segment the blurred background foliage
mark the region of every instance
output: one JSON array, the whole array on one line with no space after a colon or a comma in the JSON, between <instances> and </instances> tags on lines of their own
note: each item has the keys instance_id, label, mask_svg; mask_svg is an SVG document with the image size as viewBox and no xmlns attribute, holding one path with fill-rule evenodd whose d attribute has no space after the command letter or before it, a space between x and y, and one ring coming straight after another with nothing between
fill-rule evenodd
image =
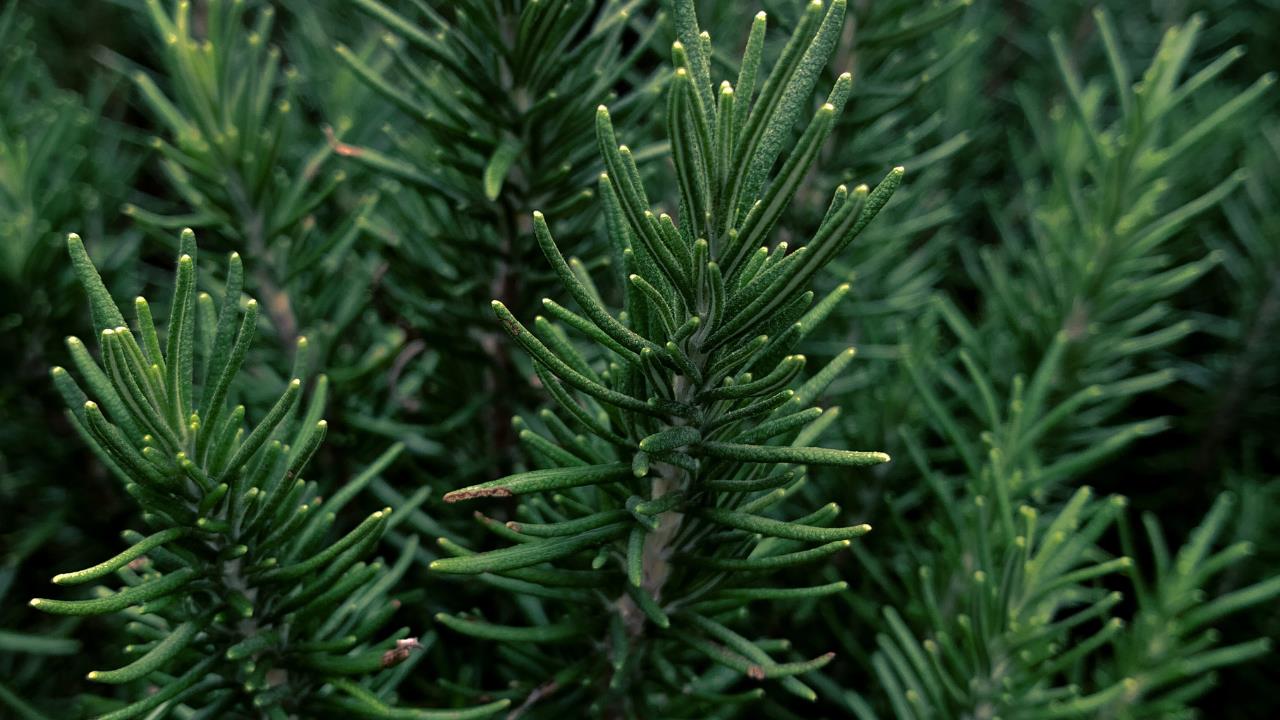
<instances>
[{"instance_id":1,"label":"blurred background foliage","mask_svg":"<svg viewBox=\"0 0 1280 720\"><path fill-rule=\"evenodd\" d=\"M805 342L818 367L852 345L859 351L847 375L826 393L844 412L826 438L837 446L886 449L896 460L859 486L819 471L815 483L878 531L826 571L852 584L848 594L759 617L760 631L785 626L818 654L836 637L842 659L822 671L816 708L771 698L753 716L981 717L982 693L968 686L930 714L902 699L931 673L904 669L907 638L935 634L919 569L928 567L945 604L963 602L981 539L1013 542L974 502L1003 473L1026 481L1021 501L1049 515L1085 486L1128 507L1096 540L1098 557L1132 554L1141 578L1116 612L1133 621L1071 681L1103 689L1145 668L1144 642L1181 622L1160 593L1220 597L1277 575L1280 550L1280 128L1274 80L1280 65L1280 1L854 0L831 73L854 72L854 91L832 139L777 239L805 235L825 210L819 190L905 164L909 178L880 217L821 281L852 288L824 330ZM116 628L40 617L24 601L53 573L93 563L133 512L74 438L47 378L48 367L65 361L64 335L83 333L89 321L61 244L66 231L79 232L117 299L166 287L175 227L196 229L213 279L228 250L251 258L248 287L265 302L263 341L245 371L278 388L298 337L308 337L312 369L331 381L330 440L313 478L332 487L400 440L408 451L351 506L352 518L429 488L430 497L387 541L401 547L410 535L476 538L479 526L439 502L444 491L523 467L510 416L542 403L530 365L512 354L486 304L495 296L526 318L558 291L532 240L529 211L557 210L560 237L596 278L613 278L592 194L600 165L590 127L593 107L608 101L644 173L663 156L661 68L673 35L662 2L570 2L585 26L626 9L608 42L576 49L570 37L512 50L527 66L470 55L484 38L507 37L523 3L245 0L223 19L229 42L214 47L228 81L201 95L183 83L187 63L158 12L172 13L169 2L10 0L0 15L0 332L11 353L0 390L0 717L77 717L72 698ZM1173 703L1115 700L1074 716L1179 717L1191 707L1223 719L1272 717L1268 659L1223 670L1204 694ZM431 671L402 685L402 698L470 695L488 682L488 646L453 639L429 646ZM1213 522L1219 548L1247 542L1249 551L1217 574L1154 578L1162 541L1177 549L1203 523ZM500 618L511 600L416 569L403 585L422 588L400 612L420 623L440 610L479 607ZM730 76L756 4L700 0L701 25L713 35L713 76ZM1278 605L1261 601L1214 623L1223 648L1280 634ZM1020 440L1038 417L1017 418L1040 373L1048 433ZM762 0L772 26L791 27L803 3ZM198 40L209 32L207 4L194 1L188 33ZM191 142L185 124L223 133L226 144ZM438 52L405 40L420 28L442 39ZM1015 664L1040 691L1043 660ZM1108 387L1105 397L1075 397L1094 385ZM270 396L242 399L260 412ZM1130 83L1142 80L1141 112ZM994 630L981 643L1009 641Z\"/></svg>"}]
</instances>

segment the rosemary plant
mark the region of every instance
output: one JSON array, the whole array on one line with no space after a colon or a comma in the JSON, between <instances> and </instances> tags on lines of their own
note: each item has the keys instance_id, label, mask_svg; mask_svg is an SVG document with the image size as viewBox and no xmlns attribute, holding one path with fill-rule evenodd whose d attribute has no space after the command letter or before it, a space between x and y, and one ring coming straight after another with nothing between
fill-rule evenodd
<instances>
[{"instance_id":1,"label":"rosemary plant","mask_svg":"<svg viewBox=\"0 0 1280 720\"><path fill-rule=\"evenodd\" d=\"M74 336L66 342L84 388L62 367L52 368L53 381L69 406L67 418L141 508L144 531L126 530L127 549L91 567L54 576L54 584L72 586L116 577L124 586L83 599L33 599L30 605L47 613L77 616L123 613L134 641L123 649L127 660L118 668L90 672L88 680L113 685L152 681L155 691L121 707L103 701L99 718L114 720L146 716L181 703L207 717L380 716L385 707L380 699L405 673L372 674L406 663L420 645L408 627L385 632L400 605L391 592L414 556L410 546L389 568L382 560L365 561L391 522L392 509L377 510L337 539L330 538L338 511L400 452L398 445L330 498L322 500L303 474L325 435L326 381L321 377L305 409L300 403L304 382L295 376L260 422L246 428L244 405L229 406L241 365L257 331L258 302L241 298L245 271L237 254L231 255L224 299L219 310L210 295L196 292L195 235L188 229L181 236L174 293L163 346L148 301L135 299L136 328L130 329L74 233L67 241L72 263L89 299L93 326L100 338L98 359ZM507 704L498 702L468 711L418 712L424 718L487 717ZM306 338L298 338L299 355L306 353Z\"/></svg>"},{"instance_id":2,"label":"rosemary plant","mask_svg":"<svg viewBox=\"0 0 1280 720\"><path fill-rule=\"evenodd\" d=\"M536 682L565 689L559 702L587 704L599 715L705 717L720 701L753 699L759 691L726 696L735 679L776 681L789 692L812 699L813 691L796 676L828 664L831 654L796 661L785 657L786 644L744 627L746 601L795 599L841 592L846 583L776 588L763 581L768 574L837 553L870 530L869 524L841 524L843 510L832 503L792 519L777 518L779 505L804 483L807 464L857 468L888 461L886 454L812 446L838 411L812 407L812 401L850 360L851 350L793 389L806 361L791 351L840 301L844 286L815 304L811 281L869 223L901 182L904 170L896 167L875 189L837 187L822 222L798 248L769 237L810 168L848 98L852 78L842 74L789 153L774 172L841 33L845 4L812 2L771 71L761 72L766 16L756 16L736 83L711 84L710 38L699 29L692 2L677 3L667 122L679 199L678 217L651 208L631 150L617 140L608 109L596 112L596 134L607 171L598 180L610 237L626 276L625 307L612 315L588 274L564 258L542 213L533 213L533 226L539 245L580 311L547 300L532 332L498 300L492 304L507 331L530 356L539 379L557 404L533 421L515 421L536 469L452 491L446 501L530 495L517 521L479 520L511 546L479 553L443 540L450 557L430 563L435 572L472 575L531 598L531 622L506 626L472 614L441 614L438 620L461 634L529 644L513 651L526 667L556 668ZM594 342L593 363L573 346L566 327Z\"/></svg>"}]
</instances>

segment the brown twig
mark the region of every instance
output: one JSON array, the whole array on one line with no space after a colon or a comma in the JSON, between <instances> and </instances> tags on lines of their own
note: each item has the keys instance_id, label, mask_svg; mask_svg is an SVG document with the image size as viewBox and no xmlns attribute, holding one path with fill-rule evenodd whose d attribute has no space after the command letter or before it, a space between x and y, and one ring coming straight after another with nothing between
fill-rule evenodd
<instances>
[{"instance_id":1,"label":"brown twig","mask_svg":"<svg viewBox=\"0 0 1280 720\"><path fill-rule=\"evenodd\" d=\"M506 720L516 720L535 704L558 690L560 686L558 682L552 680L534 689L526 698L523 703L512 710L507 716Z\"/></svg>"}]
</instances>

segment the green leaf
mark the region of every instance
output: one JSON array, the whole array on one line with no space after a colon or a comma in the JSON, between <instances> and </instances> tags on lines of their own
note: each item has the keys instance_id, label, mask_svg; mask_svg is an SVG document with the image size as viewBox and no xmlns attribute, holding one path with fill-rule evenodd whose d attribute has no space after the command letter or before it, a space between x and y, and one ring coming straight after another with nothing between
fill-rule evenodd
<instances>
[{"instance_id":1,"label":"green leaf","mask_svg":"<svg viewBox=\"0 0 1280 720\"><path fill-rule=\"evenodd\" d=\"M807 587L781 588L730 588L718 591L715 597L735 600L786 600L818 597L843 592L848 588L848 583L843 580L822 585Z\"/></svg>"},{"instance_id":2,"label":"green leaf","mask_svg":"<svg viewBox=\"0 0 1280 720\"><path fill-rule=\"evenodd\" d=\"M449 492L444 497L445 502L455 502L481 497L504 497L599 484L627 478L631 471L630 465L625 463L610 463L610 464L537 470L514 474L506 477Z\"/></svg>"},{"instance_id":3,"label":"green leaf","mask_svg":"<svg viewBox=\"0 0 1280 720\"><path fill-rule=\"evenodd\" d=\"M587 378L556 356L518 321L502 303L494 300L492 306L508 333L538 361L566 383L591 396L620 408L651 415L658 415L657 411L644 402L633 397L606 387Z\"/></svg>"},{"instance_id":4,"label":"green leaf","mask_svg":"<svg viewBox=\"0 0 1280 720\"><path fill-rule=\"evenodd\" d=\"M786 522L760 516L720 508L702 507L695 510L696 515L717 524L767 536L810 542L830 542L860 537L871 531L871 526L866 524L846 527L827 528L804 525L797 522Z\"/></svg>"},{"instance_id":5,"label":"green leaf","mask_svg":"<svg viewBox=\"0 0 1280 720\"><path fill-rule=\"evenodd\" d=\"M98 615L122 610L127 607L165 596L184 586L199 575L196 570L184 567L149 582L126 588L105 597L91 600L68 601L37 598L30 601L31 606L42 611L62 615Z\"/></svg>"},{"instance_id":6,"label":"green leaf","mask_svg":"<svg viewBox=\"0 0 1280 720\"><path fill-rule=\"evenodd\" d=\"M302 380L294 378L289 383L281 396L263 419L240 445L217 477L218 482L226 481L257 452L268 439L297 401L301 391Z\"/></svg>"},{"instance_id":7,"label":"green leaf","mask_svg":"<svg viewBox=\"0 0 1280 720\"><path fill-rule=\"evenodd\" d=\"M535 237L545 256L552 265L563 284L592 322L621 345L634 352L638 352L646 347L657 349L655 345L638 335L618 321L601 306L594 295L579 281L562 256L552 237L541 212L534 212L533 217ZM495 302L495 309L502 304Z\"/></svg>"},{"instance_id":8,"label":"green leaf","mask_svg":"<svg viewBox=\"0 0 1280 720\"><path fill-rule=\"evenodd\" d=\"M881 452L853 451L807 447L788 447L753 445L709 441L701 443L699 447L703 454L710 457L740 462L757 463L794 463L810 465L825 465L854 467L878 464L891 461L888 454Z\"/></svg>"},{"instance_id":9,"label":"green leaf","mask_svg":"<svg viewBox=\"0 0 1280 720\"><path fill-rule=\"evenodd\" d=\"M628 581L632 587L641 587L644 577L644 548L646 532L644 527L637 525L630 530L628 537L626 555L626 568Z\"/></svg>"},{"instance_id":10,"label":"green leaf","mask_svg":"<svg viewBox=\"0 0 1280 720\"><path fill-rule=\"evenodd\" d=\"M803 355L792 355L786 357L769 373L760 379L742 383L721 386L707 391L702 395L707 399L738 399L765 395L775 392L788 384L804 367L806 360Z\"/></svg>"},{"instance_id":11,"label":"green leaf","mask_svg":"<svg viewBox=\"0 0 1280 720\"><path fill-rule=\"evenodd\" d=\"M575 535L590 530L618 523L630 517L628 510L617 509L596 513L580 518L554 523L535 523L511 521L507 523L511 529L522 534L538 537L559 537Z\"/></svg>"},{"instance_id":12,"label":"green leaf","mask_svg":"<svg viewBox=\"0 0 1280 720\"><path fill-rule=\"evenodd\" d=\"M590 626L571 621L560 623L519 627L520 626L501 625L450 615L446 613L439 613L435 615L436 621L464 635L502 642L531 643L549 643L564 642L582 636L591 630Z\"/></svg>"},{"instance_id":13,"label":"green leaf","mask_svg":"<svg viewBox=\"0 0 1280 720\"><path fill-rule=\"evenodd\" d=\"M190 644L200 630L200 626L193 622L185 622L174 629L168 636L140 658L122 668L109 671L91 671L88 675L88 679L109 684L121 684L140 679L171 662L176 656Z\"/></svg>"},{"instance_id":14,"label":"green leaf","mask_svg":"<svg viewBox=\"0 0 1280 720\"><path fill-rule=\"evenodd\" d=\"M362 687L344 679L333 679L330 684L348 694L350 698L339 698L341 705L350 712L362 717L383 718L389 720L481 720L492 717L510 706L511 700L504 699L469 708L453 709L427 709L392 707L385 704L375 695Z\"/></svg>"},{"instance_id":15,"label":"green leaf","mask_svg":"<svg viewBox=\"0 0 1280 720\"><path fill-rule=\"evenodd\" d=\"M195 305L195 263L193 254L184 253L178 259L178 269L167 334L165 355L167 364L166 391L171 421L175 428L184 428L192 410L192 372L194 349ZM187 245L194 242L188 230L184 230L180 244Z\"/></svg>"},{"instance_id":16,"label":"green leaf","mask_svg":"<svg viewBox=\"0 0 1280 720\"><path fill-rule=\"evenodd\" d=\"M744 132L744 139L737 153L743 165L723 207L731 213L736 209L741 212L754 200L810 98L818 76L823 70L838 41L844 18L845 0L833 0L824 16L821 2L816 0L809 4L803 20L797 25L792 37L765 83L758 107L753 107Z\"/></svg>"},{"instance_id":17,"label":"green leaf","mask_svg":"<svg viewBox=\"0 0 1280 720\"><path fill-rule=\"evenodd\" d=\"M222 682L220 678L208 675L216 660L216 657L207 657L194 665L186 672L175 679L161 685L157 691L136 702L119 709L101 715L95 720L128 720L141 716L198 686L208 691Z\"/></svg>"},{"instance_id":18,"label":"green leaf","mask_svg":"<svg viewBox=\"0 0 1280 720\"><path fill-rule=\"evenodd\" d=\"M224 654L227 659L235 661L243 660L274 646L279 640L279 636L275 631L267 630L255 634L229 647Z\"/></svg>"},{"instance_id":19,"label":"green leaf","mask_svg":"<svg viewBox=\"0 0 1280 720\"><path fill-rule=\"evenodd\" d=\"M645 587L630 582L626 588L628 595L636 604L648 619L660 628L665 630L670 628L671 622L668 616Z\"/></svg>"},{"instance_id":20,"label":"green leaf","mask_svg":"<svg viewBox=\"0 0 1280 720\"><path fill-rule=\"evenodd\" d=\"M107 290L97 270L89 257L82 241L77 234L72 233L67 236L67 246L71 259L73 268L79 281L89 298L93 326L95 333L100 334L104 330L118 327L126 324L122 314Z\"/></svg>"},{"instance_id":21,"label":"green leaf","mask_svg":"<svg viewBox=\"0 0 1280 720\"><path fill-rule=\"evenodd\" d=\"M609 542L625 535L629 529L626 525L618 524L591 530L572 536L527 543L498 550L458 557L438 559L430 562L429 569L439 572L461 574L476 574L486 572L498 572L524 568L565 557L584 549L597 546Z\"/></svg>"},{"instance_id":22,"label":"green leaf","mask_svg":"<svg viewBox=\"0 0 1280 720\"><path fill-rule=\"evenodd\" d=\"M56 575L52 580L55 584L66 585L76 584L104 577L121 568L154 548L186 535L189 531L185 528L169 528L150 535L116 556L84 570Z\"/></svg>"},{"instance_id":23,"label":"green leaf","mask_svg":"<svg viewBox=\"0 0 1280 720\"><path fill-rule=\"evenodd\" d=\"M503 185L512 165L523 150L523 141L511 135L505 135L495 148L485 167L483 177L483 186L485 197L491 201L496 200L501 192Z\"/></svg>"},{"instance_id":24,"label":"green leaf","mask_svg":"<svg viewBox=\"0 0 1280 720\"><path fill-rule=\"evenodd\" d=\"M344 551L370 536L379 536L391 511L390 507L371 514L359 525L337 541L306 560L266 572L262 577L262 581L278 581L293 580L304 576L338 557Z\"/></svg>"},{"instance_id":25,"label":"green leaf","mask_svg":"<svg viewBox=\"0 0 1280 720\"><path fill-rule=\"evenodd\" d=\"M675 426L646 437L639 442L639 449L651 455L657 455L691 445L696 445L701 439L701 434L697 428L690 426Z\"/></svg>"},{"instance_id":26,"label":"green leaf","mask_svg":"<svg viewBox=\"0 0 1280 720\"><path fill-rule=\"evenodd\" d=\"M36 655L72 655L78 653L81 646L79 641L70 638L56 637L51 637L45 634L29 634L4 630L0 630L0 650L15 653L26 653Z\"/></svg>"}]
</instances>

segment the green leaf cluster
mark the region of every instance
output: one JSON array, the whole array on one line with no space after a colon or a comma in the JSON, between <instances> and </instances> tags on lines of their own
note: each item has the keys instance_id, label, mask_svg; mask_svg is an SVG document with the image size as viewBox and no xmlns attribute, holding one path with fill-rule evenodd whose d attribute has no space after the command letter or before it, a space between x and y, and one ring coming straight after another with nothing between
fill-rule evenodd
<instances>
[{"instance_id":1,"label":"green leaf cluster","mask_svg":"<svg viewBox=\"0 0 1280 720\"><path fill-rule=\"evenodd\" d=\"M1219 647L1217 632L1201 633L1205 619L1266 602L1280 592L1272 580L1248 586L1191 610L1213 577L1250 554L1248 543L1238 543L1211 554L1231 501L1223 494L1173 562L1155 515L1144 514L1145 547L1129 528L1121 494L1095 500L1087 486L1070 492L1070 485L1139 441L1169 428L1170 418L1113 421L1134 399L1178 380L1176 367L1159 367L1159 353L1197 330L1197 322L1169 301L1215 266L1217 254L1177 263L1165 251L1171 238L1241 185L1244 175L1237 172L1196 198L1173 201L1170 165L1231 115L1257 102L1273 78L1265 77L1215 110L1168 132L1169 118L1239 55L1232 51L1182 80L1200 23L1171 27L1139 83L1130 75L1110 15L1099 10L1095 16L1111 70L1111 84L1082 85L1059 35L1052 40L1069 106L1043 119L1028 88L1020 94L1041 154L1054 172L1043 190L1028 168L1028 193L1034 202L1028 239L1004 222L1003 244L982 247L968 261L984 303L976 322L946 295L934 298L934 316L954 340L908 345L903 359L936 446L915 430L902 429L902 438L938 509L927 550L902 563L863 552L861 560L873 577L900 600L878 611L885 624L870 666L896 717L963 717L985 710L1002 717L1146 716L1184 709L1216 681L1207 671L1259 657L1270 648L1265 638ZM900 524L925 501L903 496L888 503ZM864 698L844 700L859 717L874 716ZM1135 562L1146 551L1155 559L1153 578ZM1137 607L1130 616L1116 587L1127 590ZM1116 532L1120 547L1104 539Z\"/></svg>"},{"instance_id":2,"label":"green leaf cluster","mask_svg":"<svg viewBox=\"0 0 1280 720\"><path fill-rule=\"evenodd\" d=\"M515 425L538 468L452 491L446 501L527 495L518 519L505 524L477 515L483 525L511 545L479 553L442 539L448 557L430 563L438 573L474 575L531 598L547 621L511 626L468 615L441 615L440 621L465 636L532 643L523 663L560 668L554 682L599 687L586 699L594 712L693 717L710 707L701 703L670 704L674 693L706 700L751 699L757 693L726 695L735 679L776 680L791 693L813 700L815 692L796 676L827 665L832 654L792 661L779 656L774 642L741 628L743 601L815 597L844 590L844 582L777 589L766 582L766 575L838 552L872 529L867 524L844 524L840 507L829 503L801 517L777 518L779 505L806 482L805 466L863 467L889 461L885 453L821 448L813 444L838 413L812 404L850 359L851 351L798 383L806 359L792 351L845 294L846 286L815 303L811 280L872 220L901 182L904 170L895 167L876 188L838 186L820 225L797 248L769 237L824 143L848 97L852 78L843 74L812 115L807 102L838 40L844 20L844 2L812 3L771 70L761 69L767 16L756 15L736 83L711 84L710 38L699 29L691 2L674 6L673 74L669 82L667 127L679 196L678 219L651 207L631 150L618 142L608 109L598 108L595 131L606 169L598 179L611 245L617 249L626 284L624 309L611 313L590 276L565 259L541 212L533 214L534 235L579 311L548 301L532 332L501 301L492 303L505 329L528 354L556 406ZM795 124L808 123L790 154L782 153ZM578 351L569 330L593 343L592 350Z\"/></svg>"},{"instance_id":3,"label":"green leaf cluster","mask_svg":"<svg viewBox=\"0 0 1280 720\"><path fill-rule=\"evenodd\" d=\"M385 631L400 605L391 590L414 558L411 546L392 563L368 559L391 521L392 508L376 511L342 535L333 532L338 514L360 489L392 463L402 448L393 445L374 465L326 500L304 476L328 429L323 413L328 381L321 375L306 406L301 403L303 381L295 376L257 424L246 425L244 405L230 405L243 360L258 330L258 302L242 298L244 271L239 255L233 254L220 308L209 294L196 291L195 234L186 229L180 238L175 287L163 344L148 301L138 296L132 329L104 286L77 235L67 238L71 261L90 301L93 327L100 337L96 359L78 337L68 337L67 345L80 381L62 366L52 369L53 381L68 405L67 419L139 505L147 532L125 531L128 549L91 567L54 576L55 585L79 585L114 577L121 589L103 587L86 599L33 599L30 605L49 614L75 616L124 613L132 640L122 667L89 672L90 681L119 685L164 676L158 691L118 708L104 703L99 717L120 720L164 712L180 703L208 717L326 715L342 710L373 717L384 716L381 698L404 677L421 642L408 627ZM484 717L506 705L505 701L464 713L446 711L438 717ZM398 665L404 668L368 681L352 681ZM299 338L298 355L306 354L307 340Z\"/></svg>"},{"instance_id":4,"label":"green leaf cluster","mask_svg":"<svg viewBox=\"0 0 1280 720\"><path fill-rule=\"evenodd\" d=\"M522 315L555 286L556 277L543 269L529 214L537 208L556 215L562 242L596 252L593 187L601 163L591 142L593 107L610 101L627 127L644 124L660 97L662 77L651 72L651 45L664 23L645 12L653 3L640 1L495 3L476 1L398 6L381 0L359 0L351 4L356 17L376 24L376 42L336 45L333 58L391 108L396 119L372 133L334 144L351 168L377 174L382 200L368 227L384 244L379 252L389 261L381 286L398 317L408 321L425 341L430 369L404 373L415 412L383 418L377 430L410 443L404 436L448 442L418 450L438 473L461 483L489 473L509 471L516 461L514 438L507 425L510 414L537 400L515 376L507 342L483 304L496 297ZM477 391L474 402L459 404L444 397L444 377ZM662 151L655 143L636 148L640 163ZM427 392L412 396L416 384Z\"/></svg>"}]
</instances>

